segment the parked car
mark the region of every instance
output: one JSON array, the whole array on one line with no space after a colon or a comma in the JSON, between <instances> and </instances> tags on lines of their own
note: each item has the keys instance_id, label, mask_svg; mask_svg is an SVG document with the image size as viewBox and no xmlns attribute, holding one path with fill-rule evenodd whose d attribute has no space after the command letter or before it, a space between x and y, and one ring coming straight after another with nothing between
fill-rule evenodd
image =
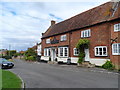
<instances>
[{"instance_id":1,"label":"parked car","mask_svg":"<svg viewBox=\"0 0 120 90\"><path fill-rule=\"evenodd\" d=\"M7 60L3 58L0 58L0 65L2 69L6 69L11 68L14 66L14 63Z\"/></svg>"}]
</instances>

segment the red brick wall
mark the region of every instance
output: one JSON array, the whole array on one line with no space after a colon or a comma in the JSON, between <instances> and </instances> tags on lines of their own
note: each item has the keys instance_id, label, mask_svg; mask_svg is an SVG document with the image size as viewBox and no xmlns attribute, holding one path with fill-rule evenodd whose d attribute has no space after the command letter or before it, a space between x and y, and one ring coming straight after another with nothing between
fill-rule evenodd
<instances>
[{"instance_id":1,"label":"red brick wall","mask_svg":"<svg viewBox=\"0 0 120 90\"><path fill-rule=\"evenodd\" d=\"M67 40L65 41L60 41L60 39L61 35L65 35L65 34L57 35L58 36L49 37L52 39L55 37L57 41L58 39L59 41L59 43L55 44L46 44L46 39L48 39L48 38L42 39L42 55L44 55L44 48L51 47L55 47L62 46L69 45L69 33L66 34L67 36Z\"/></svg>"},{"instance_id":2,"label":"red brick wall","mask_svg":"<svg viewBox=\"0 0 120 90\"><path fill-rule=\"evenodd\" d=\"M77 43L81 37L81 31L89 29L91 29L91 35L89 38L85 38L90 40L90 49L89 47L90 54L90 58L104 58L109 59L109 33L108 24L106 23L103 24L98 25L88 28L82 29L78 31L72 32L71 37L71 56L74 57L75 57L73 54L73 48L75 48ZM108 48L107 47L108 51L108 56L106 57L95 57L94 52L94 47L96 47L97 46L107 46Z\"/></svg>"},{"instance_id":3,"label":"red brick wall","mask_svg":"<svg viewBox=\"0 0 120 90\"><path fill-rule=\"evenodd\" d=\"M116 39L114 38L118 37L117 42L118 43L120 43L120 31L118 32L114 32L114 24L120 23L120 19L119 21L115 21L111 23L111 29L110 27L111 31L111 36L110 34L111 38L112 39ZM110 56L111 60L115 66L116 68L120 68L120 55L112 55L112 45L110 48ZM116 43L115 41L114 43Z\"/></svg>"},{"instance_id":4,"label":"red brick wall","mask_svg":"<svg viewBox=\"0 0 120 90\"><path fill-rule=\"evenodd\" d=\"M114 22L108 22L93 26L89 28L79 29L81 30L71 32L66 34L67 36L67 41L62 42L60 41L59 42L58 44L46 44L46 39L47 39L49 38L43 39L42 40L42 56L44 53L44 48L49 47L55 47L69 45L70 49L69 48L70 52L69 53L70 57L77 57L73 55L73 48L75 48L77 43L81 37L81 31L89 29L91 29L91 37L87 38L85 38L90 40L90 46L89 50L90 54L90 58L99 58L104 59L108 60L106 59L111 59L111 60L115 65L119 65L118 64L120 65L120 60L119 61L120 56L112 55L112 51L111 51L112 49L111 44L111 40L109 39L113 39L117 37L118 37L118 43L120 43L120 36L119 38L120 32L114 32L114 24L120 22L120 21L115 22L117 21ZM96 57L94 53L94 47L96 47L97 46L107 46L108 56L104 57ZM60 35L58 35L54 37L57 38L55 39L60 40ZM69 40L70 37L70 42ZM63 35L65 34L61 34Z\"/></svg>"}]
</instances>

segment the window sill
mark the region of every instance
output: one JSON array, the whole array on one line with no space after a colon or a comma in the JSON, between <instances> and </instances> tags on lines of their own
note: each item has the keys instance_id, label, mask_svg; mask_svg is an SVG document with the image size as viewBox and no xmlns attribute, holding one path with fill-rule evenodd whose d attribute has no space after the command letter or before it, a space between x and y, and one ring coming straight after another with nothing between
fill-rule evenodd
<instances>
[{"instance_id":1,"label":"window sill","mask_svg":"<svg viewBox=\"0 0 120 90\"><path fill-rule=\"evenodd\" d=\"M120 31L113 31L116 32L120 32Z\"/></svg>"},{"instance_id":2,"label":"window sill","mask_svg":"<svg viewBox=\"0 0 120 90\"><path fill-rule=\"evenodd\" d=\"M73 56L77 56L79 55L75 55Z\"/></svg>"},{"instance_id":3,"label":"window sill","mask_svg":"<svg viewBox=\"0 0 120 90\"><path fill-rule=\"evenodd\" d=\"M109 55L101 55L103 56L99 55L95 55L95 57L107 57Z\"/></svg>"},{"instance_id":4,"label":"window sill","mask_svg":"<svg viewBox=\"0 0 120 90\"><path fill-rule=\"evenodd\" d=\"M91 38L89 37L80 37L83 38Z\"/></svg>"},{"instance_id":5,"label":"window sill","mask_svg":"<svg viewBox=\"0 0 120 90\"><path fill-rule=\"evenodd\" d=\"M59 56L59 58L68 58L68 56L66 57Z\"/></svg>"},{"instance_id":6,"label":"window sill","mask_svg":"<svg viewBox=\"0 0 120 90\"><path fill-rule=\"evenodd\" d=\"M65 41L61 41L59 42L64 42L68 40L63 40Z\"/></svg>"},{"instance_id":7,"label":"window sill","mask_svg":"<svg viewBox=\"0 0 120 90\"><path fill-rule=\"evenodd\" d=\"M117 55L115 56L119 55L120 55L120 54L111 54L113 55Z\"/></svg>"}]
</instances>

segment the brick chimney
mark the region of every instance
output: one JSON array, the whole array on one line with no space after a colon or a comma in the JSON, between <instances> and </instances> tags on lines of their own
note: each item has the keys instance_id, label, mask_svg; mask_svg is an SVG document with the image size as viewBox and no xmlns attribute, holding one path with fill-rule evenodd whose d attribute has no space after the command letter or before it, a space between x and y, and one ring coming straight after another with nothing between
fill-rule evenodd
<instances>
[{"instance_id":1,"label":"brick chimney","mask_svg":"<svg viewBox=\"0 0 120 90\"><path fill-rule=\"evenodd\" d=\"M57 21L51 20L51 26L55 24L56 22Z\"/></svg>"},{"instance_id":2,"label":"brick chimney","mask_svg":"<svg viewBox=\"0 0 120 90\"><path fill-rule=\"evenodd\" d=\"M42 33L42 37L44 34L45 33Z\"/></svg>"}]
</instances>

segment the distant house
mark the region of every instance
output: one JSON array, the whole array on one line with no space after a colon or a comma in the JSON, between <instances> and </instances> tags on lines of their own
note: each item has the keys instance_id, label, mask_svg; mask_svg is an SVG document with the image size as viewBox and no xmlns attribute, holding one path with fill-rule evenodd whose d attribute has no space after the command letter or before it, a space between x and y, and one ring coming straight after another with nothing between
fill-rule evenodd
<instances>
[{"instance_id":1,"label":"distant house","mask_svg":"<svg viewBox=\"0 0 120 90\"><path fill-rule=\"evenodd\" d=\"M18 53L23 54L25 53L25 51L21 51Z\"/></svg>"},{"instance_id":2,"label":"distant house","mask_svg":"<svg viewBox=\"0 0 120 90\"><path fill-rule=\"evenodd\" d=\"M3 56L7 55L7 49L0 49L0 56Z\"/></svg>"},{"instance_id":3,"label":"distant house","mask_svg":"<svg viewBox=\"0 0 120 90\"><path fill-rule=\"evenodd\" d=\"M62 62L66 63L69 57L70 60L71 58L71 63L77 63L78 59L78 50L76 47L76 45L80 39L84 38L90 40L90 44L89 49L85 49L85 61L87 61L93 64L95 64L99 66L103 65L106 61L106 60L110 60L114 64L116 68L120 68L120 35L119 37L120 31L120 1L118 2L108 2L99 6L84 12L59 23L55 23L55 21L51 21L51 25L48 29L42 36L42 44L41 42L42 48L42 53L41 59L48 61L50 56L52 61L54 61L56 58L58 62Z\"/></svg>"}]
</instances>

